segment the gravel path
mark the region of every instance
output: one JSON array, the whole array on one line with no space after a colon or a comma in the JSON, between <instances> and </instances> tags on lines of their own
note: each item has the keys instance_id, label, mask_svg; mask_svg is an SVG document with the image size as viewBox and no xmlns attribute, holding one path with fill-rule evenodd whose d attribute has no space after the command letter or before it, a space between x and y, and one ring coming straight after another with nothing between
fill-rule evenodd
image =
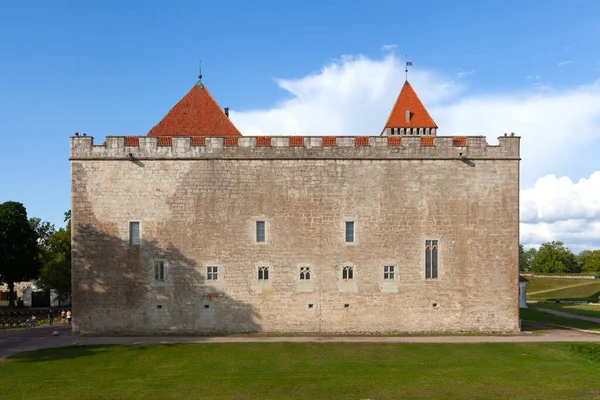
<instances>
[{"instance_id":1,"label":"gravel path","mask_svg":"<svg viewBox=\"0 0 600 400\"><path fill-rule=\"evenodd\" d=\"M573 330L554 329L532 334L473 336L329 336L284 336L280 337L262 336L235 336L193 337L189 336L147 337L98 337L78 336L71 333L69 327L60 324L53 327L46 325L31 330L19 329L12 329L0 331L0 360L17 353L30 350L79 345L116 345L149 344L206 343L292 342L300 343L305 342L331 343L336 342L371 343L453 343L457 344L480 343L520 343L543 342L600 342L600 335L591 334ZM52 336L52 331L58 331L60 336Z\"/></svg>"}]
</instances>

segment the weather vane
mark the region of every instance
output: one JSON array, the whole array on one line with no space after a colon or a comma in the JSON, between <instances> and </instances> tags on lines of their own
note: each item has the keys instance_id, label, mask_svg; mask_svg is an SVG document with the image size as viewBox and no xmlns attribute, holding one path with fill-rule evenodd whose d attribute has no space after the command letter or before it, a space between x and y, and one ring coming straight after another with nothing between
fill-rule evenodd
<instances>
[{"instance_id":1,"label":"weather vane","mask_svg":"<svg viewBox=\"0 0 600 400\"><path fill-rule=\"evenodd\" d=\"M405 54L405 67L406 79L407 82L408 78L408 67L413 65L411 61L410 63L407 59L407 54Z\"/></svg>"},{"instance_id":2,"label":"weather vane","mask_svg":"<svg viewBox=\"0 0 600 400\"><path fill-rule=\"evenodd\" d=\"M197 86L198 86L202 89L204 86L201 80L202 79L201 64L201 59L199 62L199 70Z\"/></svg>"}]
</instances>

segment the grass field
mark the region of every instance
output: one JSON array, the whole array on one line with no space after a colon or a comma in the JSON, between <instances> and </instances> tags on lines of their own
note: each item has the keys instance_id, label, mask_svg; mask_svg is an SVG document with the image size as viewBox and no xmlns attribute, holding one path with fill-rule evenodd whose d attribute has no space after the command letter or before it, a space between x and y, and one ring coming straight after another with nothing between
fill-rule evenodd
<instances>
[{"instance_id":1,"label":"grass field","mask_svg":"<svg viewBox=\"0 0 600 400\"><path fill-rule=\"evenodd\" d=\"M453 344L275 343L236 343L157 346L118 346L70 347L22 353L0 362L0 396L5 395L12 399L48 398L167 399L394 399L400 398L421 399L574 399L597 398L600 394L600 344L539 343L517 344L482 344L460 345Z\"/></svg>"},{"instance_id":2,"label":"grass field","mask_svg":"<svg viewBox=\"0 0 600 400\"><path fill-rule=\"evenodd\" d=\"M527 291L528 292L527 299L530 300L540 300L560 298L565 299L585 299L599 301L598 297L600 294L600 280L596 280L592 283L568 288L559 289L547 292L536 294L529 294L531 292L528 284Z\"/></svg>"},{"instance_id":3,"label":"grass field","mask_svg":"<svg viewBox=\"0 0 600 400\"><path fill-rule=\"evenodd\" d=\"M592 305L575 305L565 304L543 303L539 303L534 306L540 308L546 308L550 309L569 313L577 315L589 317L600 318L600 306Z\"/></svg>"},{"instance_id":4,"label":"grass field","mask_svg":"<svg viewBox=\"0 0 600 400\"><path fill-rule=\"evenodd\" d=\"M556 278L544 278L528 276L529 284L527 285L527 289L528 293L533 293L538 291L553 290L562 288L566 286L570 286L575 285L595 282L595 280L580 279Z\"/></svg>"},{"instance_id":5,"label":"grass field","mask_svg":"<svg viewBox=\"0 0 600 400\"><path fill-rule=\"evenodd\" d=\"M581 320L558 316L540 311L533 307L520 310L520 317L522 320L540 323L548 323L556 325L571 327L580 329L593 330L600 332L600 325L595 323ZM522 329L529 330L530 328L524 324L526 326L522 326Z\"/></svg>"}]
</instances>

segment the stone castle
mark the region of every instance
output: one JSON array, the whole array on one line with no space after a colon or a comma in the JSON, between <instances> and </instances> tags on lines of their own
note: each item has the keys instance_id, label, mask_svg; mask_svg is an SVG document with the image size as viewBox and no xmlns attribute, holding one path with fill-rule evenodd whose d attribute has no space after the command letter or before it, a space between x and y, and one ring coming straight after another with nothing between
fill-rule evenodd
<instances>
[{"instance_id":1,"label":"stone castle","mask_svg":"<svg viewBox=\"0 0 600 400\"><path fill-rule=\"evenodd\" d=\"M71 154L74 331L86 334L135 334L324 333L518 332L519 137L501 135L498 145L488 145L484 137L437 137L437 127L409 83L405 82L380 136L243 137L200 80L146 136L107 137L104 144L96 144L91 136L71 136Z\"/></svg>"}]
</instances>

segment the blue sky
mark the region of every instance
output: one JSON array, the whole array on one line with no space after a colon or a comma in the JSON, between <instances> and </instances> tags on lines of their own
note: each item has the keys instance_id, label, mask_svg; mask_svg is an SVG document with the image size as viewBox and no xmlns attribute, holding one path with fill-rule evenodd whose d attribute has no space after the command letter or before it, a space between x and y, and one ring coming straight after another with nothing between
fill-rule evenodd
<instances>
[{"instance_id":1,"label":"blue sky","mask_svg":"<svg viewBox=\"0 0 600 400\"><path fill-rule=\"evenodd\" d=\"M232 119L244 133L286 134L290 128L308 134L378 134L401 86L404 53L414 62L411 81L444 134L485 134L493 139L506 131L516 131L523 136L523 167L524 221L532 227L525 241L532 245L547 239L561 239L573 246L593 246L600 238L600 194L596 190L598 163L600 113L595 105L600 84L600 1L504 1L343 2L339 1L257 2L118 1L3 2L0 8L0 174L0 202L11 200L23 202L30 214L60 225L69 204L68 137L78 130L102 140L105 135L144 135L195 83L199 58L203 61L204 81L221 106L232 108ZM319 111L302 114L325 98L332 118L308 118ZM342 94L356 101L337 101L335 83L344 82L358 90ZM547 209L559 186L572 197L555 199L551 204L566 204L560 212ZM571 215L572 202L584 196L583 214ZM348 132L345 122L361 118L351 126L359 131ZM477 118L495 109L495 118ZM539 144L546 139L557 146L547 148ZM385 82L385 90L373 91L378 82ZM284 112L295 115L292 120L279 118ZM556 225L557 219L571 226Z\"/></svg>"}]
</instances>

